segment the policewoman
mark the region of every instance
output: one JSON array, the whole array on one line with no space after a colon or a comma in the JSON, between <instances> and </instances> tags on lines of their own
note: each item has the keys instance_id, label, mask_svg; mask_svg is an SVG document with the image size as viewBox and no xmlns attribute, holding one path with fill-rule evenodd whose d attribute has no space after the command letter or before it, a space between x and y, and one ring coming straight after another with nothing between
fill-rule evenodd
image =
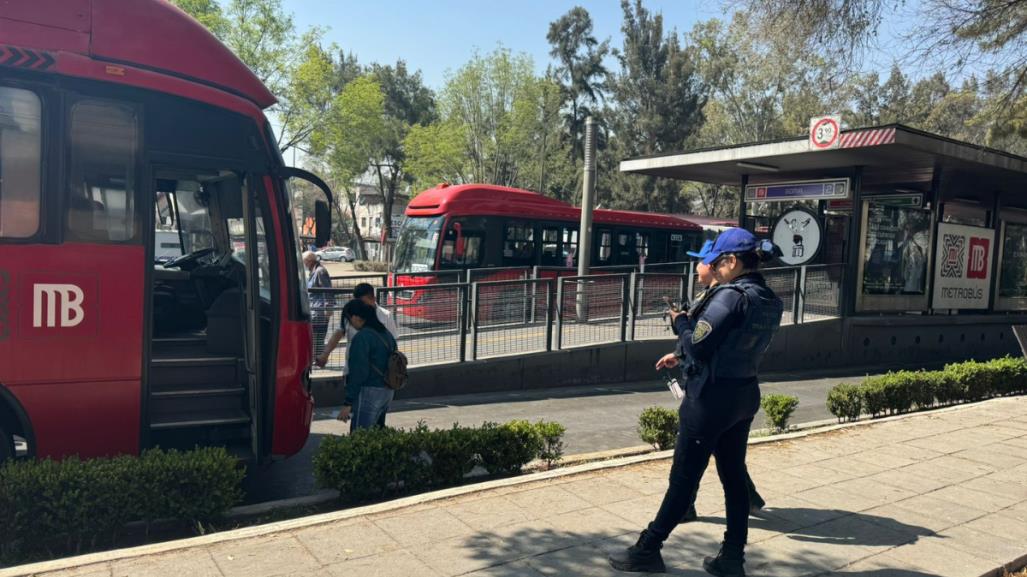
<instances>
[{"instance_id":1,"label":"policewoman","mask_svg":"<svg viewBox=\"0 0 1027 577\"><path fill-rule=\"evenodd\" d=\"M711 267L703 262L699 262L696 267L697 280L703 288L695 297L687 311L689 318L698 318L709 301L708 297L712 295L712 290L718 282L713 277ZM767 503L758 492L746 469L746 482L749 493L750 514L758 513ZM699 252L689 251L686 254L701 261L710 254L714 244L713 240L706 240ZM698 516L693 502L680 522L689 522L697 520ZM678 334L675 327L674 332Z\"/></svg>"},{"instance_id":2,"label":"policewoman","mask_svg":"<svg viewBox=\"0 0 1027 577\"><path fill-rule=\"evenodd\" d=\"M708 573L722 577L744 577L744 548L746 544L750 503L746 479L745 456L750 426L759 406L758 366L780 324L783 305L758 272L759 264L775 257L775 246L768 241L761 241L745 229L731 228L721 233L701 262L709 267L716 283L705 296L703 305L692 313L676 314L673 322L678 333L678 348L658 361L656 369L681 367L684 376L686 395L679 410L680 426L668 488L656 517L643 532L635 545L610 557L613 568L631 572L662 572L666 570L660 551L664 542L694 502L698 487L711 455L715 456L717 469L725 493L727 526L720 552L714 557L707 557L703 564Z\"/></svg>"}]
</instances>

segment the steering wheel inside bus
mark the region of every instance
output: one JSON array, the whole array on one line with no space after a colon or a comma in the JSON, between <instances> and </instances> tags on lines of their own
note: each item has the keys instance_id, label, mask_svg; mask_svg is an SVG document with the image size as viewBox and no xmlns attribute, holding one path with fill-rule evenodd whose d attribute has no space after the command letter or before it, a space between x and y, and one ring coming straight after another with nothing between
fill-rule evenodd
<instances>
[{"instance_id":1,"label":"steering wheel inside bus","mask_svg":"<svg viewBox=\"0 0 1027 577\"><path fill-rule=\"evenodd\" d=\"M178 257L166 263L164 268L173 268L171 267L187 269L192 267L198 260L215 252L213 248L206 248L189 254Z\"/></svg>"}]
</instances>

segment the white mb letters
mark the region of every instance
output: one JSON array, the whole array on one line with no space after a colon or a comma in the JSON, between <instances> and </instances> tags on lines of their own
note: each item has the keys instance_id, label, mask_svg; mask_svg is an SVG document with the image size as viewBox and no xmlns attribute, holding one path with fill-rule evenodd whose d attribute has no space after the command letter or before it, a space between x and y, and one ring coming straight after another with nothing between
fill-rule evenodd
<instances>
[{"instance_id":1,"label":"white mb letters","mask_svg":"<svg viewBox=\"0 0 1027 577\"><path fill-rule=\"evenodd\" d=\"M82 307L84 294L81 288L72 284L33 284L33 328L52 327L68 328L78 326L84 319L84 311Z\"/></svg>"}]
</instances>

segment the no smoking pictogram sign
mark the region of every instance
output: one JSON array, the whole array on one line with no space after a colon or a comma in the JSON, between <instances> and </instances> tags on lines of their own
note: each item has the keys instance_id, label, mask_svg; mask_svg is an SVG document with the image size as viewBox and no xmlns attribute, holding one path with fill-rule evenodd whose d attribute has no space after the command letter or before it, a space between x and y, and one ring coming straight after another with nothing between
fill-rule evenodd
<instances>
[{"instance_id":1,"label":"no smoking pictogram sign","mask_svg":"<svg viewBox=\"0 0 1027 577\"><path fill-rule=\"evenodd\" d=\"M841 135L841 118L837 115L833 116L815 117L810 120L809 147L812 150L826 150L840 147Z\"/></svg>"}]
</instances>

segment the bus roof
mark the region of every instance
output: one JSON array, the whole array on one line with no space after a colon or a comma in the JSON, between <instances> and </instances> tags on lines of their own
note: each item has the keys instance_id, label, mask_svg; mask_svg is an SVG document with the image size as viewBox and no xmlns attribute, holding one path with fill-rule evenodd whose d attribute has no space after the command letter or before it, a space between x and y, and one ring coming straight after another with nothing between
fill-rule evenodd
<instances>
[{"instance_id":1,"label":"bus roof","mask_svg":"<svg viewBox=\"0 0 1027 577\"><path fill-rule=\"evenodd\" d=\"M531 219L545 219L578 222L580 218L580 208L558 200L527 190L482 184L448 185L442 184L434 188L421 192L408 205L406 215L411 217L444 215L465 216L483 215L520 217ZM702 230L697 224L678 216L643 212L597 209L593 214L594 223L618 225Z\"/></svg>"},{"instance_id":2,"label":"bus roof","mask_svg":"<svg viewBox=\"0 0 1027 577\"><path fill-rule=\"evenodd\" d=\"M0 17L0 45L41 50L43 54L26 53L23 58L6 61L14 55L4 56L4 64L42 70L53 64L54 57L60 69L61 53L73 53L113 65L121 64L180 77L212 86L243 97L264 108L274 105L276 98L237 56L194 19L165 0L34 0L30 2L5 2Z\"/></svg>"}]
</instances>

